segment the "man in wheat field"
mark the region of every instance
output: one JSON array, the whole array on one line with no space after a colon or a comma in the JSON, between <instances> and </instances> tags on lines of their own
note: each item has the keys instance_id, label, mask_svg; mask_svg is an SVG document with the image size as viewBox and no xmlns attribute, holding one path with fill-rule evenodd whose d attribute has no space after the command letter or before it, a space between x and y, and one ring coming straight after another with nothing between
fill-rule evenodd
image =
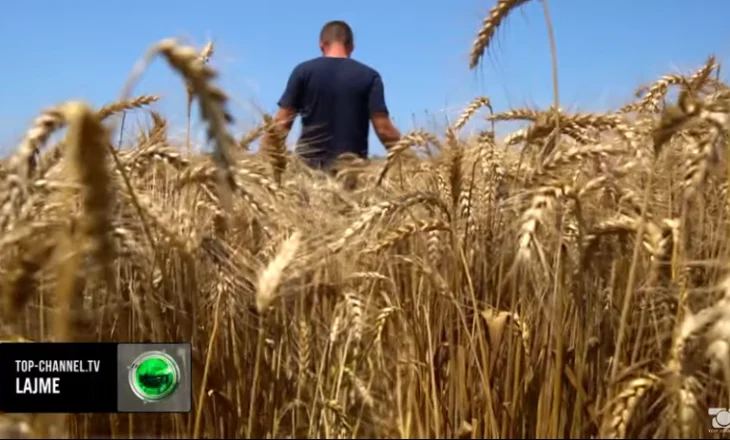
<instances>
[{"instance_id":1,"label":"man in wheat field","mask_svg":"<svg viewBox=\"0 0 730 440\"><path fill-rule=\"evenodd\" d=\"M400 139L400 133L391 122L385 101L383 80L376 70L351 58L354 47L353 31L344 21L331 21L324 25L320 33L319 42L322 56L301 63L294 68L290 76L285 90L278 103L279 107L275 120L281 128L284 136L288 135L296 116L300 115L302 119L302 132L295 152L313 168L329 170L338 156L348 152L366 160L368 152L369 121L373 124L374 130L385 147L389 148Z\"/></svg>"}]
</instances>

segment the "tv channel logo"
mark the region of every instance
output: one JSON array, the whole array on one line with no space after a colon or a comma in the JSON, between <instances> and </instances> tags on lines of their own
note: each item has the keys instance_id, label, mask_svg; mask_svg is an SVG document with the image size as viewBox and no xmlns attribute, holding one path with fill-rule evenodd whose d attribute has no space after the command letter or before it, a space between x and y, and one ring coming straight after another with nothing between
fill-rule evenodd
<instances>
[{"instance_id":1,"label":"tv channel logo","mask_svg":"<svg viewBox=\"0 0 730 440\"><path fill-rule=\"evenodd\" d=\"M176 344L165 344L150 343L146 344L118 344L118 385L118 412L187 412L191 411L192 396L191 347L190 343Z\"/></svg>"},{"instance_id":2,"label":"tv channel logo","mask_svg":"<svg viewBox=\"0 0 730 440\"><path fill-rule=\"evenodd\" d=\"M726 408L708 408L708 413L712 418L711 424L714 429L726 430L730 430L730 411Z\"/></svg>"}]
</instances>

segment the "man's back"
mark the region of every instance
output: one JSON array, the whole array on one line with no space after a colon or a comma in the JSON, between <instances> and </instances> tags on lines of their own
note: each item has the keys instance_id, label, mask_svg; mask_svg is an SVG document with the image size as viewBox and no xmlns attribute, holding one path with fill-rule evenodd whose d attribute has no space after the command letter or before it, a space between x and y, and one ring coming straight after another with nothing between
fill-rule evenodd
<instances>
[{"instance_id":1,"label":"man's back","mask_svg":"<svg viewBox=\"0 0 730 440\"><path fill-rule=\"evenodd\" d=\"M374 113L387 113L384 96L382 81L377 71L364 64L350 58L322 56L299 64L293 72L278 106L294 108L302 119L302 133L296 151L311 165L317 167L326 167L340 154L349 152L364 158L368 156L368 140L370 116Z\"/></svg>"}]
</instances>

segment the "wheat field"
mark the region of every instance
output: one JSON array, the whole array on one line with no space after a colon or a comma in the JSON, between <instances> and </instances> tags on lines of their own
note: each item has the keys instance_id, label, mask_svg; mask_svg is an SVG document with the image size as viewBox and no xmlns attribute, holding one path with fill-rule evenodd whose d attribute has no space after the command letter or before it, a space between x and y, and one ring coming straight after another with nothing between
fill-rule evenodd
<instances>
[{"instance_id":1,"label":"wheat field","mask_svg":"<svg viewBox=\"0 0 730 440\"><path fill-rule=\"evenodd\" d=\"M269 116L239 140L231 136L226 92L217 87L213 45L197 50L167 39L152 46L117 102L97 109L77 100L60 104L39 115L14 153L1 163L0 220L1 338L6 341L192 341L194 402L191 414L71 415L47 414L0 415L0 438L147 438L722 438L724 434L713 430L707 408L730 406L730 218L728 147L730 87L719 79L719 63L712 56L694 72L667 75L627 97L627 106L606 114L568 114L559 109L493 109L487 97L478 97L444 133L410 132L380 161L341 157L334 176L310 170L291 154ZM182 78L192 105L199 107L214 153L199 156L169 138L166 117L146 108L157 96L133 96L134 78L157 56ZM498 0L478 34L469 64L475 67L499 24L524 1ZM151 123L137 134L133 148L117 149L111 135L125 112L148 113ZM496 140L495 125L519 119L527 128ZM469 137L461 130L470 118L483 118L483 131ZM262 136L266 139L255 153L250 146ZM50 143L55 133L63 133L63 141Z\"/></svg>"}]
</instances>

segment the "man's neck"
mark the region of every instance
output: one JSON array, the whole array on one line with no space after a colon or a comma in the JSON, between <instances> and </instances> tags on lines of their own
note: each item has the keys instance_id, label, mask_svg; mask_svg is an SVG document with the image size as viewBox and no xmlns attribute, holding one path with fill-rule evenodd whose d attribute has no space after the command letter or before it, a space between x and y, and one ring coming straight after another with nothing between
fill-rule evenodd
<instances>
[{"instance_id":1,"label":"man's neck","mask_svg":"<svg viewBox=\"0 0 730 440\"><path fill-rule=\"evenodd\" d=\"M349 54L345 48L338 45L333 47L329 47L323 54L324 57L339 58L349 58Z\"/></svg>"}]
</instances>

